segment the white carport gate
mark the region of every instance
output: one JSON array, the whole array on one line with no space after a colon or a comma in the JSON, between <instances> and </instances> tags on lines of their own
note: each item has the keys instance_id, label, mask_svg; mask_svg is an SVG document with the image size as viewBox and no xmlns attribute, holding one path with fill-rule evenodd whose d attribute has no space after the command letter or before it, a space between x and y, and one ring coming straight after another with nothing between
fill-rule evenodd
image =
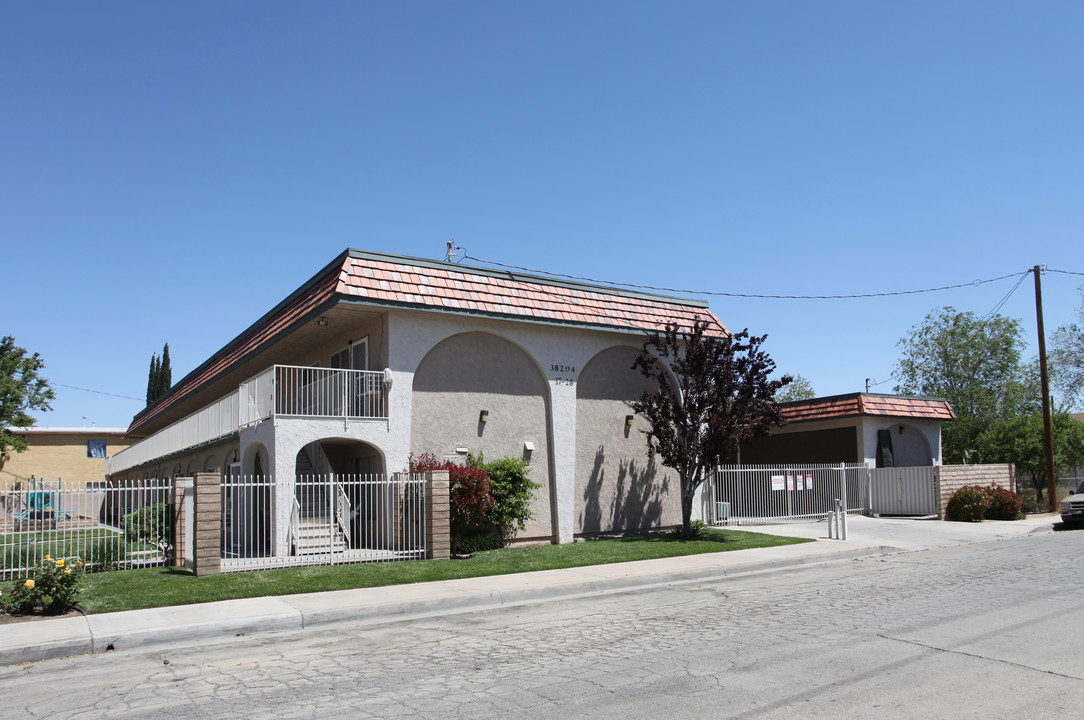
<instances>
[{"instance_id":1,"label":"white carport gate","mask_svg":"<svg viewBox=\"0 0 1084 720\"><path fill-rule=\"evenodd\" d=\"M869 470L870 476L870 512L875 515L910 515L915 516L936 515L938 511L938 493L935 467L931 466L914 467L873 468Z\"/></svg>"}]
</instances>

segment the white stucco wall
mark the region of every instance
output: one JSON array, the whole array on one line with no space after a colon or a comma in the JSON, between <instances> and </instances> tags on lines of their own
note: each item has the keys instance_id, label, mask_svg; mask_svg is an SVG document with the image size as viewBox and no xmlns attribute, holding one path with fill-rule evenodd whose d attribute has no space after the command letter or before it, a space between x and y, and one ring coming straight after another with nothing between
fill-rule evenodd
<instances>
[{"instance_id":1,"label":"white stucco wall","mask_svg":"<svg viewBox=\"0 0 1084 720\"><path fill-rule=\"evenodd\" d=\"M876 465L877 445L878 441L877 436L879 430L889 430L892 434L893 454L896 466L900 467L911 466L938 465L942 464L940 422L915 418L899 418L868 416L862 416L859 431L860 454L870 466Z\"/></svg>"}]
</instances>

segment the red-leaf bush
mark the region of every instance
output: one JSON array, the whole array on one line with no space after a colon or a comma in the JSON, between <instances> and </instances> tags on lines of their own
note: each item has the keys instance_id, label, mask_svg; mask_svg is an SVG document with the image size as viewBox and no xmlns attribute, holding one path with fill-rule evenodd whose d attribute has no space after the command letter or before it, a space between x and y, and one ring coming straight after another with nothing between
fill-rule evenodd
<instances>
[{"instance_id":1,"label":"red-leaf bush","mask_svg":"<svg viewBox=\"0 0 1084 720\"><path fill-rule=\"evenodd\" d=\"M1023 501L1019 494L1003 488L992 485L984 489L990 501L990 505L985 514L985 518L996 520L1019 520L1023 515Z\"/></svg>"},{"instance_id":2,"label":"red-leaf bush","mask_svg":"<svg viewBox=\"0 0 1084 720\"><path fill-rule=\"evenodd\" d=\"M422 473L434 470L448 470L450 478L451 523L453 534L460 535L467 529L476 528L487 524L489 513L493 510L495 503L485 469L466 465L460 465L451 461L439 461L433 453L424 453L418 456L410 455L410 473Z\"/></svg>"},{"instance_id":3,"label":"red-leaf bush","mask_svg":"<svg viewBox=\"0 0 1084 720\"><path fill-rule=\"evenodd\" d=\"M956 521L973 522L981 522L990 506L991 500L985 488L974 485L969 485L960 488L954 492L949 501L946 509L947 519Z\"/></svg>"}]
</instances>

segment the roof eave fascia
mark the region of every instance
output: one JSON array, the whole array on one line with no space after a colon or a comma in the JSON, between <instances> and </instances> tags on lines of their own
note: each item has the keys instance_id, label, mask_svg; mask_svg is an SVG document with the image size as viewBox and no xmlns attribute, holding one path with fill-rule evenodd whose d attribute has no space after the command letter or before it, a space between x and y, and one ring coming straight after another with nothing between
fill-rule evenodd
<instances>
[{"instance_id":1,"label":"roof eave fascia","mask_svg":"<svg viewBox=\"0 0 1084 720\"><path fill-rule=\"evenodd\" d=\"M323 279L337 267L341 270L349 251L344 251L283 300L276 305L203 362L173 385L174 388L182 386L186 381L200 373L217 358L245 340L255 332L261 324L269 320L295 300ZM129 426L129 430L149 411L160 402L164 402L171 397L168 392L157 401L146 407L134 416ZM288 332L293 330L297 324L291 325Z\"/></svg>"},{"instance_id":2,"label":"roof eave fascia","mask_svg":"<svg viewBox=\"0 0 1084 720\"><path fill-rule=\"evenodd\" d=\"M294 332L314 319L325 313L337 304L341 298L337 295L333 295L330 299L319 305L309 312L298 318L295 322L279 331L265 343L249 352L245 353L215 376L186 392L185 395L195 395L216 381L216 377L227 373L256 357L267 350L272 344ZM178 387L191 376L196 374L221 353L234 346L236 342L232 342L227 346L217 352L174 386ZM153 405L142 411L134 417L127 433L131 433L133 426Z\"/></svg>"}]
</instances>

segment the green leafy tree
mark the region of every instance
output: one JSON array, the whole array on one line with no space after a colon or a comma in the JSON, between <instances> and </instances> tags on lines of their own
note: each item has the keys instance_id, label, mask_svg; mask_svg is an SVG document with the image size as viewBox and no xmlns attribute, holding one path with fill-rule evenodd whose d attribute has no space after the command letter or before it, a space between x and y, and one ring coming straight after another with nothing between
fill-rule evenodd
<instances>
[{"instance_id":1,"label":"green leafy tree","mask_svg":"<svg viewBox=\"0 0 1084 720\"><path fill-rule=\"evenodd\" d=\"M1050 366L1053 372L1053 383L1058 389L1067 408L1079 408L1084 396L1084 301L1076 313L1076 321L1057 328L1051 338Z\"/></svg>"},{"instance_id":2,"label":"green leafy tree","mask_svg":"<svg viewBox=\"0 0 1084 720\"><path fill-rule=\"evenodd\" d=\"M978 459L982 462L995 462L1014 463L1018 477L1025 475L1036 491L1037 506L1043 507L1043 492L1048 483L1044 444L1044 424L1041 412L996 420L978 439L976 445ZM1084 425L1066 413L1054 413L1052 417L1052 425L1055 468L1065 469L1084 465Z\"/></svg>"},{"instance_id":3,"label":"green leafy tree","mask_svg":"<svg viewBox=\"0 0 1084 720\"><path fill-rule=\"evenodd\" d=\"M742 444L755 437L767 435L772 427L785 423L774 399L781 388L793 381L789 374L772 381L775 362L760 348L766 336L750 336L747 330L718 337L706 335L707 324L697 318L691 330L685 331L670 322L664 331L652 333L644 341L633 367L655 382L657 389L644 392L633 404L634 410L648 420L650 427L646 432L649 454L661 456L663 464L676 470L681 480L682 539L691 539L691 513L695 493L719 458L733 457Z\"/></svg>"},{"instance_id":4,"label":"green leafy tree","mask_svg":"<svg viewBox=\"0 0 1084 720\"><path fill-rule=\"evenodd\" d=\"M792 382L780 390L775 397L776 402L780 403L784 403L815 398L816 394L810 381L799 374L793 376Z\"/></svg>"},{"instance_id":5,"label":"green leafy tree","mask_svg":"<svg viewBox=\"0 0 1084 720\"><path fill-rule=\"evenodd\" d=\"M895 388L896 393L942 397L949 401L957 416L942 426L944 459L946 463L959 463L969 460L979 436L998 420L1032 412L1037 408L1040 400L1036 374L1020 363L1024 343L1019 321L999 315L981 319L970 312L960 312L950 307L943 307L929 314L898 343L902 351L895 373L899 381Z\"/></svg>"},{"instance_id":6,"label":"green leafy tree","mask_svg":"<svg viewBox=\"0 0 1084 720\"><path fill-rule=\"evenodd\" d=\"M55 396L47 380L40 376L45 364L38 353L29 355L26 350L15 345L14 337L6 336L0 340L0 458L9 451L22 452L27 446L24 438L8 431L8 427L30 427L37 421L27 413L34 410L43 411L51 410L50 402Z\"/></svg>"}]
</instances>

